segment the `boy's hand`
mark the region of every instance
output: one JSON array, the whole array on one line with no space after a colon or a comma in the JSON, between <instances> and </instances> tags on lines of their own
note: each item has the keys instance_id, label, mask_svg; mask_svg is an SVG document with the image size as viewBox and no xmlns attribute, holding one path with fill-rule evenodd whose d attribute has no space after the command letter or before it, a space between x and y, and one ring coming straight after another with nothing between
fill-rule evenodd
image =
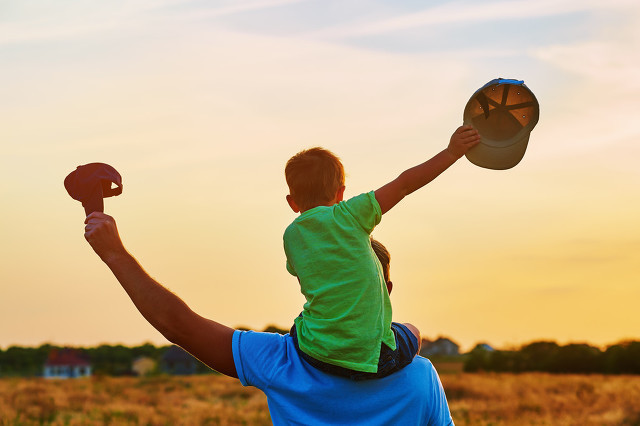
<instances>
[{"instance_id":1,"label":"boy's hand","mask_svg":"<svg viewBox=\"0 0 640 426\"><path fill-rule=\"evenodd\" d=\"M480 136L476 129L468 125L458 127L451 137L450 142L447 148L447 152L456 160L462 157L468 150L477 145L480 141Z\"/></svg>"}]
</instances>

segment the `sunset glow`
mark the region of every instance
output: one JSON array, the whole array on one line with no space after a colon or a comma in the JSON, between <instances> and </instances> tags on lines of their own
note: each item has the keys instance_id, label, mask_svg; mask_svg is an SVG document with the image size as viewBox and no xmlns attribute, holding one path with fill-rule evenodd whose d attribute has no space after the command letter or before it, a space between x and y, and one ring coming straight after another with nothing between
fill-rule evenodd
<instances>
[{"instance_id":1,"label":"sunset glow","mask_svg":"<svg viewBox=\"0 0 640 426\"><path fill-rule=\"evenodd\" d=\"M523 79L540 102L540 119L521 164L505 172L478 168L463 158L429 186L410 196L385 216L373 235L391 250L394 320L415 323L426 337L449 336L466 350L481 340L502 348L541 339L604 345L640 336L640 166L640 130L637 117L640 107L640 3L633 0L488 1L360 2L289 0L199 2L167 0L93 2L37 0L0 5L0 147L0 348L15 345L167 342L139 314L111 273L83 239L83 207L66 194L62 179L80 164L103 162L113 165L123 176L123 195L105 200L105 211L116 219L125 246L151 274L202 315L225 324L263 329L268 323L288 328L304 303L295 279L286 272L281 233L295 217L285 201L284 163L291 155L306 147L322 145L340 155L347 173L347 197L378 188L405 170L442 150L461 121L464 105L475 90L496 77Z\"/></svg>"}]
</instances>

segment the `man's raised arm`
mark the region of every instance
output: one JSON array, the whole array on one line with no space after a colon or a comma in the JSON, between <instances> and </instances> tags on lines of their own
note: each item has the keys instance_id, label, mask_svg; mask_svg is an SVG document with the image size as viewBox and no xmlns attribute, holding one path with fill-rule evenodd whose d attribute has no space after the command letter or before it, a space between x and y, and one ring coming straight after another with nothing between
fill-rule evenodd
<instances>
[{"instance_id":1,"label":"man's raised arm","mask_svg":"<svg viewBox=\"0 0 640 426\"><path fill-rule=\"evenodd\" d=\"M237 377L232 351L232 337L234 329L202 317L194 312L178 297L148 275L131 254L127 252L122 243L114 219L104 213L93 212L85 220L85 237L93 249L111 270L144 318L166 338L184 349L215 370L231 377Z\"/></svg>"}]
</instances>

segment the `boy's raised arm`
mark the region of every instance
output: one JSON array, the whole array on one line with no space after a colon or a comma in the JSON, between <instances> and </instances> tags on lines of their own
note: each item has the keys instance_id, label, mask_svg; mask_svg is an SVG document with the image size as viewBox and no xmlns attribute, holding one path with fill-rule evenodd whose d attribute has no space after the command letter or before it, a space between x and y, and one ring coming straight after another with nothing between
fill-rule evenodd
<instances>
[{"instance_id":1,"label":"boy's raised arm","mask_svg":"<svg viewBox=\"0 0 640 426\"><path fill-rule=\"evenodd\" d=\"M427 161L419 165L409 169L400 174L397 178L375 191L376 199L381 207L382 215L388 211L407 195L426 185L448 168L466 153L471 148L479 143L480 139L478 132L470 126L461 126L453 133L448 147Z\"/></svg>"}]
</instances>

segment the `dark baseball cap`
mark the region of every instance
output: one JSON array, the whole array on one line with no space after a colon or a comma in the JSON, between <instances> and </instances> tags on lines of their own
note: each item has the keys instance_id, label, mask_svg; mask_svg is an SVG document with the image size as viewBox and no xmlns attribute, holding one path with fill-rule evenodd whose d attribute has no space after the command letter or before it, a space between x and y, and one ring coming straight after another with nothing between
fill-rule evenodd
<instances>
[{"instance_id":1,"label":"dark baseball cap","mask_svg":"<svg viewBox=\"0 0 640 426\"><path fill-rule=\"evenodd\" d=\"M522 80L505 79L499 78L490 81L475 92L471 97L465 107L463 116L464 124L472 126L480 133L481 142L467 152L466 156L472 163L485 168L500 170L508 169L518 164L523 157L526 150L531 132L538 122L539 116L539 105L535 96Z\"/></svg>"},{"instance_id":2,"label":"dark baseball cap","mask_svg":"<svg viewBox=\"0 0 640 426\"><path fill-rule=\"evenodd\" d=\"M87 216L94 211L104 212L103 198L116 196L122 193L122 179L120 175L112 166L102 163L90 163L88 164L79 166L65 178L64 185L67 191L72 198L76 200L81 201ZM113 184L117 185L112 188Z\"/></svg>"}]
</instances>

